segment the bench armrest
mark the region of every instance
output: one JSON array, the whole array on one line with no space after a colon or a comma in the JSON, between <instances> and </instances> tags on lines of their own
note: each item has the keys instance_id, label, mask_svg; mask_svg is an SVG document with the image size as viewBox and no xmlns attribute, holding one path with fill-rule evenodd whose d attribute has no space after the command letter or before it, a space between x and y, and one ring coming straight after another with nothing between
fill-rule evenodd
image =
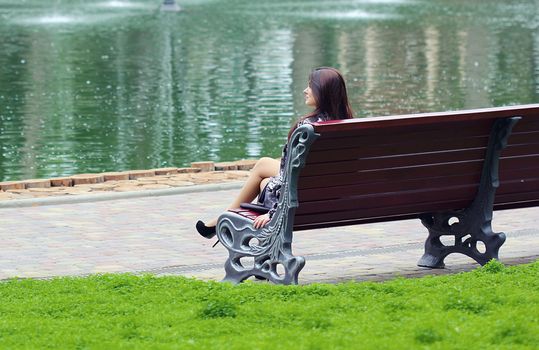
<instances>
[{"instance_id":1,"label":"bench armrest","mask_svg":"<svg viewBox=\"0 0 539 350\"><path fill-rule=\"evenodd\" d=\"M304 264L304 258L292 256L291 249L295 210L298 206L297 185L300 171L304 166L311 145L318 136L315 132L312 125L306 124L296 129L289 140L287 162L284 169L279 201L275 214L265 226L257 230L252 227L252 220L232 212L227 212L220 216L217 226L217 234L220 241L230 253L225 266L226 275L225 280L238 283L252 275L268 279L276 283L288 284L293 283L297 284L297 277ZM254 267L247 267L242 264L241 259L246 257L254 258ZM285 273L280 273L276 270L278 265L282 265Z\"/></svg>"}]
</instances>

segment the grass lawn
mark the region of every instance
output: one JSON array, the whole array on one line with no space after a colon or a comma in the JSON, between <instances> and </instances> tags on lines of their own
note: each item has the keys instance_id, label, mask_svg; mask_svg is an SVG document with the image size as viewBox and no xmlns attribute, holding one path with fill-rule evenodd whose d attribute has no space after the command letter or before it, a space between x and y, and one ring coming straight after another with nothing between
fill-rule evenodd
<instances>
[{"instance_id":1,"label":"grass lawn","mask_svg":"<svg viewBox=\"0 0 539 350\"><path fill-rule=\"evenodd\" d=\"M398 279L382 283L365 282L333 285L317 284L302 286L278 286L265 283L247 283L237 286L221 283L210 283L178 277L162 277L121 275L99 275L82 278L61 278L50 280L13 279L0 283L0 349L41 349L45 348L96 349L338 349L539 349L539 262L507 268L494 260L484 267L468 273L416 279Z\"/></svg>"}]
</instances>

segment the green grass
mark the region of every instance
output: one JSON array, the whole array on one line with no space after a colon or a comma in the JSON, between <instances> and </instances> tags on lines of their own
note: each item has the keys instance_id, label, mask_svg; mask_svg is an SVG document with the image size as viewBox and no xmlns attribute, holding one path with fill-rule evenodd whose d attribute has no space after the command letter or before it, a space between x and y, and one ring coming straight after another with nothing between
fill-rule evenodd
<instances>
[{"instance_id":1,"label":"green grass","mask_svg":"<svg viewBox=\"0 0 539 350\"><path fill-rule=\"evenodd\" d=\"M537 349L539 345L539 262L508 268L494 261L470 273L415 279L398 279L382 283L348 283L335 285L277 286L264 283L247 283L237 286L221 283L211 283L177 277L162 277L122 275L99 275L82 278L62 278L50 280L14 279L0 283L0 349L28 349L54 348L85 349L212 349L216 348L249 349L457 349Z\"/></svg>"}]
</instances>

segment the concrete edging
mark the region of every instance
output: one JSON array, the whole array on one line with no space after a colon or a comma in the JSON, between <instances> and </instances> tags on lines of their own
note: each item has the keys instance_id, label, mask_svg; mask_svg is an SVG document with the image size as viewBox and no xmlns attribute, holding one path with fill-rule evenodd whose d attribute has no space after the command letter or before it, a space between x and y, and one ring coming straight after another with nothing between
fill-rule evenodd
<instances>
[{"instance_id":1,"label":"concrete edging","mask_svg":"<svg viewBox=\"0 0 539 350\"><path fill-rule=\"evenodd\" d=\"M185 193L202 192L237 189L241 188L244 182L231 182L224 183L178 187L168 189L148 190L125 192L112 192L87 195L70 195L39 198L17 199L4 201L0 201L0 209L9 208L17 208L67 204L86 203L112 200L116 200L173 195L181 194Z\"/></svg>"}]
</instances>

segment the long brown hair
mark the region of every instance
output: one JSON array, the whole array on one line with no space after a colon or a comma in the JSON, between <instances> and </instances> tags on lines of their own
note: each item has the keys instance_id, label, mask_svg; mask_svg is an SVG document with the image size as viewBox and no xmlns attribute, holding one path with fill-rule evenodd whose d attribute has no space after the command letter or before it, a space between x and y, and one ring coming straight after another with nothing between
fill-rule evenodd
<instances>
[{"instance_id":1,"label":"long brown hair","mask_svg":"<svg viewBox=\"0 0 539 350\"><path fill-rule=\"evenodd\" d=\"M353 118L353 113L348 100L346 86L344 79L339 71L330 67L321 67L315 69L310 73L308 85L311 89L314 98L316 102L316 107L314 111L301 117L291 128L288 135L289 138L299 123L306 119L317 116L325 115L327 120L348 119Z\"/></svg>"}]
</instances>

